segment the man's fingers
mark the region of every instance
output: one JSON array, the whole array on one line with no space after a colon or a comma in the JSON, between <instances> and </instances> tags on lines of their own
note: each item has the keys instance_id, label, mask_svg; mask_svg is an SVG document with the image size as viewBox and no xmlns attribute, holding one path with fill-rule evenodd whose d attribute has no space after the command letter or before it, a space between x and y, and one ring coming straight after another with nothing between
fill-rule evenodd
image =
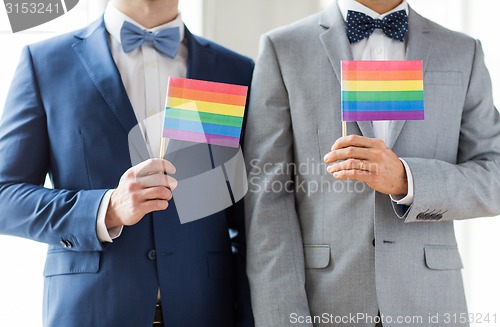
<instances>
[{"instance_id":1,"label":"man's fingers","mask_svg":"<svg viewBox=\"0 0 500 327\"><path fill-rule=\"evenodd\" d=\"M151 200L147 201L143 204L144 214L147 214L156 211L166 210L168 207L168 201L164 200Z\"/></svg>"},{"instance_id":2,"label":"man's fingers","mask_svg":"<svg viewBox=\"0 0 500 327\"><path fill-rule=\"evenodd\" d=\"M333 151L344 148L351 147L377 148L384 147L385 143L381 140L377 139L369 138L357 135L347 135L349 136L342 137L336 140L334 144L332 145L331 150Z\"/></svg>"},{"instance_id":3,"label":"man's fingers","mask_svg":"<svg viewBox=\"0 0 500 327\"><path fill-rule=\"evenodd\" d=\"M137 177L147 176L148 175L160 173L175 174L176 169L172 163L166 160L160 159L149 159L133 167L135 171Z\"/></svg>"},{"instance_id":4,"label":"man's fingers","mask_svg":"<svg viewBox=\"0 0 500 327\"><path fill-rule=\"evenodd\" d=\"M140 177L137 178L137 182L141 184L143 188L147 188L161 186L169 188L170 190L174 190L177 186L178 183L176 179L169 175L167 175L163 173L157 173L155 174L151 174L146 176Z\"/></svg>"},{"instance_id":5,"label":"man's fingers","mask_svg":"<svg viewBox=\"0 0 500 327\"><path fill-rule=\"evenodd\" d=\"M168 179L167 183L167 187L172 191L177 188L178 184L178 181L173 177L169 175L167 175L167 179Z\"/></svg>"},{"instance_id":6,"label":"man's fingers","mask_svg":"<svg viewBox=\"0 0 500 327\"><path fill-rule=\"evenodd\" d=\"M360 147L346 147L348 148L343 148L329 152L324 158L324 163L331 163L340 160L355 159L364 160L368 160L372 159L372 155L370 151L371 149Z\"/></svg>"},{"instance_id":7,"label":"man's fingers","mask_svg":"<svg viewBox=\"0 0 500 327\"><path fill-rule=\"evenodd\" d=\"M334 178L341 180L349 179L352 180L356 180L364 182L368 182L370 179L371 173L364 170L353 169L349 170L343 170L335 172L332 174Z\"/></svg>"},{"instance_id":8,"label":"man's fingers","mask_svg":"<svg viewBox=\"0 0 500 327\"><path fill-rule=\"evenodd\" d=\"M168 201L172 199L172 193L170 189L166 187L162 186L157 186L159 187L153 187L145 189L140 194L142 202L146 202L152 200L164 200Z\"/></svg>"},{"instance_id":9,"label":"man's fingers","mask_svg":"<svg viewBox=\"0 0 500 327\"><path fill-rule=\"evenodd\" d=\"M355 159L348 159L346 160L334 163L330 165L329 165L327 169L328 173L332 174L339 171L346 170L355 170L353 169L360 170L369 171L369 167L370 165L367 161L363 160Z\"/></svg>"}]
</instances>

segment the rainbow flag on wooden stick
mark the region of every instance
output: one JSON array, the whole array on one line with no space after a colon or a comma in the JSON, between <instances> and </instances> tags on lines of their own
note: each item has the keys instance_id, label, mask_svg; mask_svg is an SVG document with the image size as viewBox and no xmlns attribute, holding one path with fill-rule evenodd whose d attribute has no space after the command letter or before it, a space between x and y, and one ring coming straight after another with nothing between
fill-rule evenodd
<instances>
[{"instance_id":1,"label":"rainbow flag on wooden stick","mask_svg":"<svg viewBox=\"0 0 500 327\"><path fill-rule=\"evenodd\" d=\"M412 61L356 61L350 60L341 62L342 74L342 121L404 120L424 120L424 102L422 61L418 60Z\"/></svg>"},{"instance_id":2,"label":"rainbow flag on wooden stick","mask_svg":"<svg viewBox=\"0 0 500 327\"><path fill-rule=\"evenodd\" d=\"M237 85L180 78L169 77L163 132L163 137L173 139L232 147L238 148L241 133L248 87Z\"/></svg>"}]
</instances>

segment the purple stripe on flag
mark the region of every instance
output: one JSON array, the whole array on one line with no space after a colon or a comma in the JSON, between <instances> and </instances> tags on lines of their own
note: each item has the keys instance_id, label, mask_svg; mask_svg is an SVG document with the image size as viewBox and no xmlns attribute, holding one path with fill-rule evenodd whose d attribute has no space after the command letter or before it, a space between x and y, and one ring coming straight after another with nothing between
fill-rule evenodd
<instances>
[{"instance_id":1,"label":"purple stripe on flag","mask_svg":"<svg viewBox=\"0 0 500 327\"><path fill-rule=\"evenodd\" d=\"M197 132L193 132L182 130L178 130L169 128L163 130L163 136L167 138L178 140L182 140L197 143L206 143L216 145L238 148L239 146L239 138L233 137L210 134L206 134Z\"/></svg>"},{"instance_id":2,"label":"purple stripe on flag","mask_svg":"<svg viewBox=\"0 0 500 327\"><path fill-rule=\"evenodd\" d=\"M388 120L424 120L424 110L406 110L404 111L380 111L372 112L374 111L358 112L342 112L342 120L351 122L358 121L365 121Z\"/></svg>"}]
</instances>

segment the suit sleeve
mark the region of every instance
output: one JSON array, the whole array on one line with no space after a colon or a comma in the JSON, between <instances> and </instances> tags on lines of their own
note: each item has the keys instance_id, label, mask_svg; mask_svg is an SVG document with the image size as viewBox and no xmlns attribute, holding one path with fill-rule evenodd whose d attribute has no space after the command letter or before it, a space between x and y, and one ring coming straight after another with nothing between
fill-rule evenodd
<instances>
[{"instance_id":1,"label":"suit sleeve","mask_svg":"<svg viewBox=\"0 0 500 327\"><path fill-rule=\"evenodd\" d=\"M475 52L463 112L460 134L457 164L448 163L443 161L417 158L403 158L407 163L412 173L414 181L414 201L410 207L393 204L394 208L399 217L408 222L421 222L454 220L499 215L500 210L500 115L493 103L492 90L490 77L484 62L484 57L480 42L476 41Z\"/></svg>"},{"instance_id":2,"label":"suit sleeve","mask_svg":"<svg viewBox=\"0 0 500 327\"><path fill-rule=\"evenodd\" d=\"M38 87L36 74L29 47L25 47L8 95L0 128L0 234L17 236L78 251L87 251L102 250L96 231L96 218L101 200L106 190L53 190L42 187L46 176L51 170L51 146L58 145L56 141L50 143L43 100Z\"/></svg>"},{"instance_id":3,"label":"suit sleeve","mask_svg":"<svg viewBox=\"0 0 500 327\"><path fill-rule=\"evenodd\" d=\"M283 166L293 162L293 137L289 102L286 88L282 79L278 59L271 40L265 35L261 40L260 53L254 73L244 145L245 160L247 164L249 187L245 200L246 227L248 248L247 253L247 271L249 280L256 327L290 326L290 316L293 312L299 316L309 316L310 312L305 288L305 276L304 255L301 231L295 206L294 192L273 192L271 185L289 185L294 180L290 173L283 173Z\"/></svg>"}]
</instances>

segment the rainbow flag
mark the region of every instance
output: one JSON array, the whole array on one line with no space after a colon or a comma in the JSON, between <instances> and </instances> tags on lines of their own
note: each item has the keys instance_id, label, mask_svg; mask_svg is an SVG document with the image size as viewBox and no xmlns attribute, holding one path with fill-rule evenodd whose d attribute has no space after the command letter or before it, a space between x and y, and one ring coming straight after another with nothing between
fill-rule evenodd
<instances>
[{"instance_id":1,"label":"rainbow flag","mask_svg":"<svg viewBox=\"0 0 500 327\"><path fill-rule=\"evenodd\" d=\"M342 121L404 120L424 120L424 102L422 61L418 60L412 61L356 61L350 60L341 62L342 74L342 93L341 97Z\"/></svg>"},{"instance_id":2,"label":"rainbow flag","mask_svg":"<svg viewBox=\"0 0 500 327\"><path fill-rule=\"evenodd\" d=\"M245 108L248 86L243 86L190 79L169 77L165 114L164 118L163 137L172 139L211 144L238 148L239 144Z\"/></svg>"}]
</instances>

